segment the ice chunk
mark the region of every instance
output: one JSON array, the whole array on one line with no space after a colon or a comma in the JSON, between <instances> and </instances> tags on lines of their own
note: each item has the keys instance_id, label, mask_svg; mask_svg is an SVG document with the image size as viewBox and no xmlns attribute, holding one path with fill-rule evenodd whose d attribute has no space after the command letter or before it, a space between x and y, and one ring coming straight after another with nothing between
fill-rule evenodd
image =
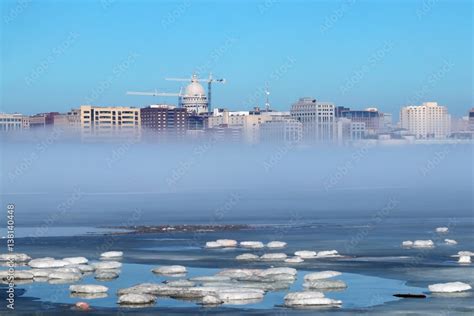
<instances>
[{"instance_id":1,"label":"ice chunk","mask_svg":"<svg viewBox=\"0 0 474 316\"><path fill-rule=\"evenodd\" d=\"M403 241L402 243L402 247L410 248L413 247L413 241Z\"/></svg>"},{"instance_id":2,"label":"ice chunk","mask_svg":"<svg viewBox=\"0 0 474 316\"><path fill-rule=\"evenodd\" d=\"M437 227L436 230L437 233L448 233L449 229L448 227Z\"/></svg>"},{"instance_id":3,"label":"ice chunk","mask_svg":"<svg viewBox=\"0 0 474 316\"><path fill-rule=\"evenodd\" d=\"M294 276L297 274L297 270L293 268L285 267L280 267L276 268L269 268L264 270L257 274L263 277L269 276L272 275L277 275L286 274Z\"/></svg>"},{"instance_id":4,"label":"ice chunk","mask_svg":"<svg viewBox=\"0 0 474 316\"><path fill-rule=\"evenodd\" d=\"M88 263L88 259L84 257L69 257L61 259L71 264L86 264Z\"/></svg>"},{"instance_id":5,"label":"ice chunk","mask_svg":"<svg viewBox=\"0 0 474 316\"><path fill-rule=\"evenodd\" d=\"M71 292L80 293L104 293L108 291L108 289L106 286L91 284L83 284L79 285L72 285L68 288Z\"/></svg>"},{"instance_id":6,"label":"ice chunk","mask_svg":"<svg viewBox=\"0 0 474 316\"><path fill-rule=\"evenodd\" d=\"M285 296L285 306L292 307L325 306L338 306L342 304L342 302L338 300L334 300L329 298L325 298L321 292L295 292L289 293Z\"/></svg>"},{"instance_id":7,"label":"ice chunk","mask_svg":"<svg viewBox=\"0 0 474 316\"><path fill-rule=\"evenodd\" d=\"M252 254L242 254L237 256L236 255L236 260L257 260L260 258L256 255Z\"/></svg>"},{"instance_id":8,"label":"ice chunk","mask_svg":"<svg viewBox=\"0 0 474 316\"><path fill-rule=\"evenodd\" d=\"M434 244L432 240L416 240L415 242L414 240L413 247L416 248L433 248L434 246Z\"/></svg>"},{"instance_id":9,"label":"ice chunk","mask_svg":"<svg viewBox=\"0 0 474 316\"><path fill-rule=\"evenodd\" d=\"M223 247L235 247L237 246L237 242L236 240L228 239L218 239L220 240L216 240L216 244L217 243Z\"/></svg>"},{"instance_id":10,"label":"ice chunk","mask_svg":"<svg viewBox=\"0 0 474 316\"><path fill-rule=\"evenodd\" d=\"M296 256L294 257L285 259L284 261L287 263L300 263L304 261L301 257Z\"/></svg>"},{"instance_id":11,"label":"ice chunk","mask_svg":"<svg viewBox=\"0 0 474 316\"><path fill-rule=\"evenodd\" d=\"M294 255L299 257L305 259L315 258L317 254L315 251L301 250L303 251L296 251L294 254Z\"/></svg>"},{"instance_id":12,"label":"ice chunk","mask_svg":"<svg viewBox=\"0 0 474 316\"><path fill-rule=\"evenodd\" d=\"M262 242L258 241L242 241L241 243L240 241L240 246L244 248L255 249L259 249L264 248L264 244Z\"/></svg>"},{"instance_id":13,"label":"ice chunk","mask_svg":"<svg viewBox=\"0 0 474 316\"><path fill-rule=\"evenodd\" d=\"M229 301L244 300L258 300L263 298L265 292L263 290L259 289L249 289L236 288L232 289L223 289L217 292L218 298L223 301L225 302Z\"/></svg>"},{"instance_id":14,"label":"ice chunk","mask_svg":"<svg viewBox=\"0 0 474 316\"><path fill-rule=\"evenodd\" d=\"M447 245L456 245L457 243L457 241L452 239L446 239L444 240Z\"/></svg>"},{"instance_id":15,"label":"ice chunk","mask_svg":"<svg viewBox=\"0 0 474 316\"><path fill-rule=\"evenodd\" d=\"M101 259L117 259L124 256L122 251L109 251L101 254Z\"/></svg>"},{"instance_id":16,"label":"ice chunk","mask_svg":"<svg viewBox=\"0 0 474 316\"><path fill-rule=\"evenodd\" d=\"M66 272L54 272L50 274L49 273L48 278L51 280L57 279L62 280L71 281L75 281L80 280L82 276L80 273Z\"/></svg>"},{"instance_id":17,"label":"ice chunk","mask_svg":"<svg viewBox=\"0 0 474 316\"><path fill-rule=\"evenodd\" d=\"M224 282L229 281L232 279L228 276L219 275L215 276L200 276L189 279L192 281L199 282Z\"/></svg>"},{"instance_id":18,"label":"ice chunk","mask_svg":"<svg viewBox=\"0 0 474 316\"><path fill-rule=\"evenodd\" d=\"M110 280L115 279L119 277L119 274L115 272L111 271L110 271L104 270L106 271L100 271L95 275L95 279L102 280Z\"/></svg>"},{"instance_id":19,"label":"ice chunk","mask_svg":"<svg viewBox=\"0 0 474 316\"><path fill-rule=\"evenodd\" d=\"M153 273L166 275L183 274L187 272L186 267L179 265L172 265L168 266L161 266L156 268L152 270Z\"/></svg>"},{"instance_id":20,"label":"ice chunk","mask_svg":"<svg viewBox=\"0 0 474 316\"><path fill-rule=\"evenodd\" d=\"M461 282L450 282L446 283L441 283L429 285L428 288L431 292L438 293L450 293L467 291L472 289L472 287L468 284Z\"/></svg>"},{"instance_id":21,"label":"ice chunk","mask_svg":"<svg viewBox=\"0 0 474 316\"><path fill-rule=\"evenodd\" d=\"M46 257L47 258L42 258L34 259L28 262L28 265L33 268L58 268L66 266L70 264L70 263L63 260L55 260L54 258Z\"/></svg>"},{"instance_id":22,"label":"ice chunk","mask_svg":"<svg viewBox=\"0 0 474 316\"><path fill-rule=\"evenodd\" d=\"M315 272L307 274L304 276L304 280L310 282L312 281L326 279L338 276L342 274L341 272L328 270L327 271Z\"/></svg>"},{"instance_id":23,"label":"ice chunk","mask_svg":"<svg viewBox=\"0 0 474 316\"><path fill-rule=\"evenodd\" d=\"M105 261L103 262L97 262L92 264L93 267L97 270L102 270L117 269L121 268L122 264L120 262L114 261Z\"/></svg>"},{"instance_id":24,"label":"ice chunk","mask_svg":"<svg viewBox=\"0 0 474 316\"><path fill-rule=\"evenodd\" d=\"M216 296L208 295L207 295L202 298L202 304L205 305L218 305L223 303L223 301L217 297Z\"/></svg>"},{"instance_id":25,"label":"ice chunk","mask_svg":"<svg viewBox=\"0 0 474 316\"><path fill-rule=\"evenodd\" d=\"M8 253L4 254L0 254L0 261L9 261L13 260L16 262L23 262L31 260L31 257L24 253Z\"/></svg>"},{"instance_id":26,"label":"ice chunk","mask_svg":"<svg viewBox=\"0 0 474 316\"><path fill-rule=\"evenodd\" d=\"M463 264L467 264L471 263L471 257L469 256L459 256L458 263Z\"/></svg>"},{"instance_id":27,"label":"ice chunk","mask_svg":"<svg viewBox=\"0 0 474 316\"><path fill-rule=\"evenodd\" d=\"M287 257L288 256L284 253L268 253L261 256L260 259L266 261L282 261L286 259Z\"/></svg>"},{"instance_id":28,"label":"ice chunk","mask_svg":"<svg viewBox=\"0 0 474 316\"><path fill-rule=\"evenodd\" d=\"M319 258L336 257L340 257L340 256L337 250L330 250L326 251L321 251L317 252L317 253L316 257Z\"/></svg>"},{"instance_id":29,"label":"ice chunk","mask_svg":"<svg viewBox=\"0 0 474 316\"><path fill-rule=\"evenodd\" d=\"M135 305L139 305L153 303L156 301L156 297L152 295L146 294L127 294L119 296L118 300L118 304Z\"/></svg>"},{"instance_id":30,"label":"ice chunk","mask_svg":"<svg viewBox=\"0 0 474 316\"><path fill-rule=\"evenodd\" d=\"M214 241L209 241L208 243L207 241L205 247L211 249L216 248L220 248L224 247L220 244Z\"/></svg>"},{"instance_id":31,"label":"ice chunk","mask_svg":"<svg viewBox=\"0 0 474 316\"><path fill-rule=\"evenodd\" d=\"M328 289L342 289L347 287L346 283L344 281L338 280L315 280L317 281L305 282L303 285L305 288L321 290Z\"/></svg>"},{"instance_id":32,"label":"ice chunk","mask_svg":"<svg viewBox=\"0 0 474 316\"><path fill-rule=\"evenodd\" d=\"M287 246L287 243L286 242L278 241L272 241L266 244L268 245L265 245L269 248L283 248Z\"/></svg>"},{"instance_id":33,"label":"ice chunk","mask_svg":"<svg viewBox=\"0 0 474 316\"><path fill-rule=\"evenodd\" d=\"M168 286L173 287L192 287L196 285L195 283L189 280L185 280L183 279L181 280L175 280L167 281L163 282Z\"/></svg>"}]
</instances>

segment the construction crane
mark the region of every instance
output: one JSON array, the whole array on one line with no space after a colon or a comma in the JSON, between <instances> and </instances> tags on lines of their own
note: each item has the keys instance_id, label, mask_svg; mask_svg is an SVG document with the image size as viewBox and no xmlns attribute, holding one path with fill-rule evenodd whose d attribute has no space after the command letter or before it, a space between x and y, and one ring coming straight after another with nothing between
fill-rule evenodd
<instances>
[{"instance_id":1,"label":"construction crane","mask_svg":"<svg viewBox=\"0 0 474 316\"><path fill-rule=\"evenodd\" d=\"M155 91L153 92L141 92L131 91L127 91L126 95L131 95L150 96L162 96L166 97L171 96L176 96L180 97L184 95L182 95L182 91L181 89L179 93L170 93L158 92L155 88Z\"/></svg>"},{"instance_id":2,"label":"construction crane","mask_svg":"<svg viewBox=\"0 0 474 316\"><path fill-rule=\"evenodd\" d=\"M208 105L208 112L211 112L212 108L211 104L212 90L212 83L220 83L224 84L226 81L226 79L215 79L212 77L212 73L210 73L208 78L204 79L198 79L197 75L193 74L191 78L166 78L166 80L173 81L181 81L202 82L207 82L208 86L208 93L207 97Z\"/></svg>"}]
</instances>

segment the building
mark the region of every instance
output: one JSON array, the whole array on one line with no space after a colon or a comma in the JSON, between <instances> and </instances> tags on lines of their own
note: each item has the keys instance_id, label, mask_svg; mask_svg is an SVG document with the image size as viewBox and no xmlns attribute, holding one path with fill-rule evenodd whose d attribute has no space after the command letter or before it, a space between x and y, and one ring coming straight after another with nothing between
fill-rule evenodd
<instances>
[{"instance_id":1,"label":"building","mask_svg":"<svg viewBox=\"0 0 474 316\"><path fill-rule=\"evenodd\" d=\"M435 102L426 102L419 106L407 106L402 108L400 112L400 124L402 128L406 129L418 139L434 138L438 139L448 137L450 133L450 127L451 119L446 107L440 106Z\"/></svg>"},{"instance_id":2,"label":"building","mask_svg":"<svg viewBox=\"0 0 474 316\"><path fill-rule=\"evenodd\" d=\"M131 137L140 137L141 133L141 128L140 109L131 107L103 107L84 105L80 107L80 113L81 131L83 138L94 137L114 137L118 136Z\"/></svg>"},{"instance_id":3,"label":"building","mask_svg":"<svg viewBox=\"0 0 474 316\"><path fill-rule=\"evenodd\" d=\"M168 105L152 105L148 107L140 109L141 123L142 128L152 132L153 134L157 134L166 137L176 137L180 138L185 136L188 123L187 120L188 114L186 109Z\"/></svg>"},{"instance_id":4,"label":"building","mask_svg":"<svg viewBox=\"0 0 474 316\"><path fill-rule=\"evenodd\" d=\"M377 108L368 108L364 110L352 110L349 108L337 107L336 114L337 117L350 119L352 122L356 122L365 123L366 133L373 135L383 132L388 131L385 129L391 129L391 115L387 113L386 118L384 113L379 112Z\"/></svg>"},{"instance_id":5,"label":"building","mask_svg":"<svg viewBox=\"0 0 474 316\"><path fill-rule=\"evenodd\" d=\"M343 117L337 118L337 135L338 143L341 144L348 142L360 140L365 138L367 133L365 122L354 122L349 119Z\"/></svg>"},{"instance_id":6,"label":"building","mask_svg":"<svg viewBox=\"0 0 474 316\"><path fill-rule=\"evenodd\" d=\"M318 102L314 99L310 98L300 98L297 102L293 104L290 112L292 118L302 123L303 131L303 141L308 143L319 142L332 142L336 140L335 108L334 103Z\"/></svg>"},{"instance_id":7,"label":"building","mask_svg":"<svg viewBox=\"0 0 474 316\"><path fill-rule=\"evenodd\" d=\"M260 141L266 143L288 143L292 144L301 142L303 135L303 126L301 122L290 117L275 116L272 120L264 121L260 126Z\"/></svg>"},{"instance_id":8,"label":"building","mask_svg":"<svg viewBox=\"0 0 474 316\"><path fill-rule=\"evenodd\" d=\"M18 131L21 130L29 128L29 118L26 116L20 114L14 113L16 114L10 114L0 113L0 132Z\"/></svg>"},{"instance_id":9,"label":"building","mask_svg":"<svg viewBox=\"0 0 474 316\"><path fill-rule=\"evenodd\" d=\"M470 131L474 131L474 108L472 108L469 112L467 117L468 123L468 128Z\"/></svg>"},{"instance_id":10,"label":"building","mask_svg":"<svg viewBox=\"0 0 474 316\"><path fill-rule=\"evenodd\" d=\"M184 94L179 96L179 106L185 108L189 113L194 114L199 114L208 112L208 103L207 96L204 89L198 80L197 75L193 75L191 79L191 83L186 87Z\"/></svg>"},{"instance_id":11,"label":"building","mask_svg":"<svg viewBox=\"0 0 474 316\"><path fill-rule=\"evenodd\" d=\"M48 126L52 126L54 123L54 117L60 114L57 112L50 112L46 113L40 113L29 117L29 122L30 128L44 128Z\"/></svg>"}]
</instances>

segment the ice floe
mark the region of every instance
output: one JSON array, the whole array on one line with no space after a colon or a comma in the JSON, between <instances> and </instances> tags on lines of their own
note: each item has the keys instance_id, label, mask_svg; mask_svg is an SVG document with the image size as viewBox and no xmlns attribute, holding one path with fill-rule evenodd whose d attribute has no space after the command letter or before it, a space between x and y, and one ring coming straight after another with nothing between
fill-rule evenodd
<instances>
[{"instance_id":1,"label":"ice floe","mask_svg":"<svg viewBox=\"0 0 474 316\"><path fill-rule=\"evenodd\" d=\"M448 227L438 227L434 230L438 233L448 233L449 229Z\"/></svg>"},{"instance_id":2,"label":"ice floe","mask_svg":"<svg viewBox=\"0 0 474 316\"><path fill-rule=\"evenodd\" d=\"M239 245L244 248L255 249L259 249L264 248L264 244L262 242L258 241L241 241Z\"/></svg>"},{"instance_id":3,"label":"ice floe","mask_svg":"<svg viewBox=\"0 0 474 316\"><path fill-rule=\"evenodd\" d=\"M69 262L62 260L57 260L53 258L49 257L44 257L46 258L42 258L34 259L29 261L28 264L31 268L57 268L64 267L70 264Z\"/></svg>"},{"instance_id":4,"label":"ice floe","mask_svg":"<svg viewBox=\"0 0 474 316\"><path fill-rule=\"evenodd\" d=\"M24 253L8 253L4 254L0 254L0 261L10 261L12 260L16 262L23 262L31 260L31 257Z\"/></svg>"},{"instance_id":5,"label":"ice floe","mask_svg":"<svg viewBox=\"0 0 474 316\"><path fill-rule=\"evenodd\" d=\"M82 276L80 273L66 272L54 272L50 274L49 273L48 278L51 280L57 279L61 280L70 281L75 281L80 280Z\"/></svg>"},{"instance_id":6,"label":"ice floe","mask_svg":"<svg viewBox=\"0 0 474 316\"><path fill-rule=\"evenodd\" d=\"M165 275L170 275L185 274L187 271L186 267L179 265L171 265L169 266L161 266L156 268L152 270L153 273Z\"/></svg>"},{"instance_id":7,"label":"ice floe","mask_svg":"<svg viewBox=\"0 0 474 316\"><path fill-rule=\"evenodd\" d=\"M294 254L294 255L304 259L308 259L315 258L317 254L318 253L314 251L302 250L300 251L296 251Z\"/></svg>"},{"instance_id":8,"label":"ice floe","mask_svg":"<svg viewBox=\"0 0 474 316\"><path fill-rule=\"evenodd\" d=\"M64 258L61 260L68 262L70 264L77 265L82 264L86 264L88 263L88 259L84 257L66 257L68 258Z\"/></svg>"},{"instance_id":9,"label":"ice floe","mask_svg":"<svg viewBox=\"0 0 474 316\"><path fill-rule=\"evenodd\" d=\"M152 295L146 294L127 294L119 296L118 300L118 304L135 305L139 305L153 303L156 301L156 297Z\"/></svg>"},{"instance_id":10,"label":"ice floe","mask_svg":"<svg viewBox=\"0 0 474 316\"><path fill-rule=\"evenodd\" d=\"M97 270L104 270L117 269L121 268L122 264L122 263L115 261L104 261L102 262L98 262L92 263L92 266Z\"/></svg>"},{"instance_id":11,"label":"ice floe","mask_svg":"<svg viewBox=\"0 0 474 316\"><path fill-rule=\"evenodd\" d=\"M327 271L323 271L310 273L305 275L304 278L305 281L310 282L317 280L319 280L331 278L338 276L342 274L341 272L328 270Z\"/></svg>"},{"instance_id":12,"label":"ice floe","mask_svg":"<svg viewBox=\"0 0 474 316\"><path fill-rule=\"evenodd\" d=\"M461 282L449 282L447 283L441 283L429 285L428 288L431 292L436 293L449 293L462 292L467 291L472 289L472 288L469 284Z\"/></svg>"},{"instance_id":13,"label":"ice floe","mask_svg":"<svg viewBox=\"0 0 474 316\"><path fill-rule=\"evenodd\" d=\"M164 282L167 286L174 287L193 287L197 284L195 282L188 280L181 279L183 280L178 280L164 281Z\"/></svg>"},{"instance_id":14,"label":"ice floe","mask_svg":"<svg viewBox=\"0 0 474 316\"><path fill-rule=\"evenodd\" d=\"M201 303L204 305L219 305L223 303L223 300L222 300L215 296L211 295L207 295L203 297Z\"/></svg>"},{"instance_id":15,"label":"ice floe","mask_svg":"<svg viewBox=\"0 0 474 316\"><path fill-rule=\"evenodd\" d=\"M305 261L300 257L296 256L295 256L294 257L288 258L284 260L284 262L289 263L301 263Z\"/></svg>"},{"instance_id":16,"label":"ice floe","mask_svg":"<svg viewBox=\"0 0 474 316\"><path fill-rule=\"evenodd\" d=\"M343 302L339 300L335 300L328 298L324 297L324 294L320 292L314 292L306 291L304 292L295 292L289 293L285 296L284 300L285 302L285 306L290 307L301 307L322 306L340 306Z\"/></svg>"},{"instance_id":17,"label":"ice floe","mask_svg":"<svg viewBox=\"0 0 474 316\"><path fill-rule=\"evenodd\" d=\"M113 271L102 270L104 271L100 271L95 275L95 279L102 280L110 280L115 279L119 277L119 274Z\"/></svg>"},{"instance_id":18,"label":"ice floe","mask_svg":"<svg viewBox=\"0 0 474 316\"><path fill-rule=\"evenodd\" d=\"M246 253L248 254L243 254L236 256L235 260L246 260L250 261L255 260L259 260L259 256L252 254Z\"/></svg>"},{"instance_id":19,"label":"ice floe","mask_svg":"<svg viewBox=\"0 0 474 316\"><path fill-rule=\"evenodd\" d=\"M329 250L327 251L321 251L317 252L316 258L326 258L341 257L337 250Z\"/></svg>"},{"instance_id":20,"label":"ice floe","mask_svg":"<svg viewBox=\"0 0 474 316\"><path fill-rule=\"evenodd\" d=\"M434 242L431 240L415 240L413 243L413 248L433 248L434 246Z\"/></svg>"},{"instance_id":21,"label":"ice floe","mask_svg":"<svg viewBox=\"0 0 474 316\"><path fill-rule=\"evenodd\" d=\"M287 246L287 243L286 242L278 241L272 241L268 243L265 245L269 248L283 248Z\"/></svg>"},{"instance_id":22,"label":"ice floe","mask_svg":"<svg viewBox=\"0 0 474 316\"><path fill-rule=\"evenodd\" d=\"M324 280L318 280L314 281L306 282L302 285L306 288L311 289L321 290L338 289L343 289L347 287L347 285L344 281L340 280L331 280L326 279Z\"/></svg>"},{"instance_id":23,"label":"ice floe","mask_svg":"<svg viewBox=\"0 0 474 316\"><path fill-rule=\"evenodd\" d=\"M116 260L124 256L122 251L107 251L109 252L105 252L100 255L101 259L114 259Z\"/></svg>"},{"instance_id":24,"label":"ice floe","mask_svg":"<svg viewBox=\"0 0 474 316\"><path fill-rule=\"evenodd\" d=\"M450 239L444 239L445 244L450 245L456 245L458 244L456 240Z\"/></svg>"},{"instance_id":25,"label":"ice floe","mask_svg":"<svg viewBox=\"0 0 474 316\"><path fill-rule=\"evenodd\" d=\"M458 263L463 264L467 264L471 263L471 257L469 256L459 256Z\"/></svg>"},{"instance_id":26,"label":"ice floe","mask_svg":"<svg viewBox=\"0 0 474 316\"><path fill-rule=\"evenodd\" d=\"M268 254L263 254L260 258L260 260L267 261L282 261L286 259L287 259L287 255L284 253L266 253Z\"/></svg>"},{"instance_id":27,"label":"ice floe","mask_svg":"<svg viewBox=\"0 0 474 316\"><path fill-rule=\"evenodd\" d=\"M220 240L216 240L216 244L217 243L223 247L236 247L237 245L238 244L236 240L228 239L218 239Z\"/></svg>"},{"instance_id":28,"label":"ice floe","mask_svg":"<svg viewBox=\"0 0 474 316\"><path fill-rule=\"evenodd\" d=\"M91 284L82 284L80 285L71 285L69 288L70 292L81 293L88 293L92 294L99 293L104 293L108 291L108 289L106 286Z\"/></svg>"},{"instance_id":29,"label":"ice floe","mask_svg":"<svg viewBox=\"0 0 474 316\"><path fill-rule=\"evenodd\" d=\"M409 248L413 247L413 241L403 241L402 243L402 247L405 247Z\"/></svg>"}]
</instances>

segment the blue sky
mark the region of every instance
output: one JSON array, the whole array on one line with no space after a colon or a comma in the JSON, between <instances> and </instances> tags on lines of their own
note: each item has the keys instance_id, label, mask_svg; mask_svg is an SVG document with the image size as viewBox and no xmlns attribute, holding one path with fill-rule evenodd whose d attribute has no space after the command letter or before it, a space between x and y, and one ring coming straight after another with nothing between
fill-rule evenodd
<instances>
[{"instance_id":1,"label":"blue sky","mask_svg":"<svg viewBox=\"0 0 474 316\"><path fill-rule=\"evenodd\" d=\"M228 83L214 87L213 105L233 109L247 109L264 103L263 88L267 83L271 91L271 102L274 109L287 110L298 97L307 96L354 108L376 107L397 117L400 106L408 104L418 104L424 101L436 101L447 106L454 116L463 116L473 105L472 22L473 2L468 0L378 1L279 1L275 0L253 1L133 1L129 0L71 1L3 0L1 6L1 111L29 114L50 111L65 111L82 104L143 106L158 102L176 103L175 98L125 96L126 90L177 92L183 83L164 81L165 77L189 77L194 70L206 75L210 70L218 77L225 77Z\"/></svg>"}]
</instances>

